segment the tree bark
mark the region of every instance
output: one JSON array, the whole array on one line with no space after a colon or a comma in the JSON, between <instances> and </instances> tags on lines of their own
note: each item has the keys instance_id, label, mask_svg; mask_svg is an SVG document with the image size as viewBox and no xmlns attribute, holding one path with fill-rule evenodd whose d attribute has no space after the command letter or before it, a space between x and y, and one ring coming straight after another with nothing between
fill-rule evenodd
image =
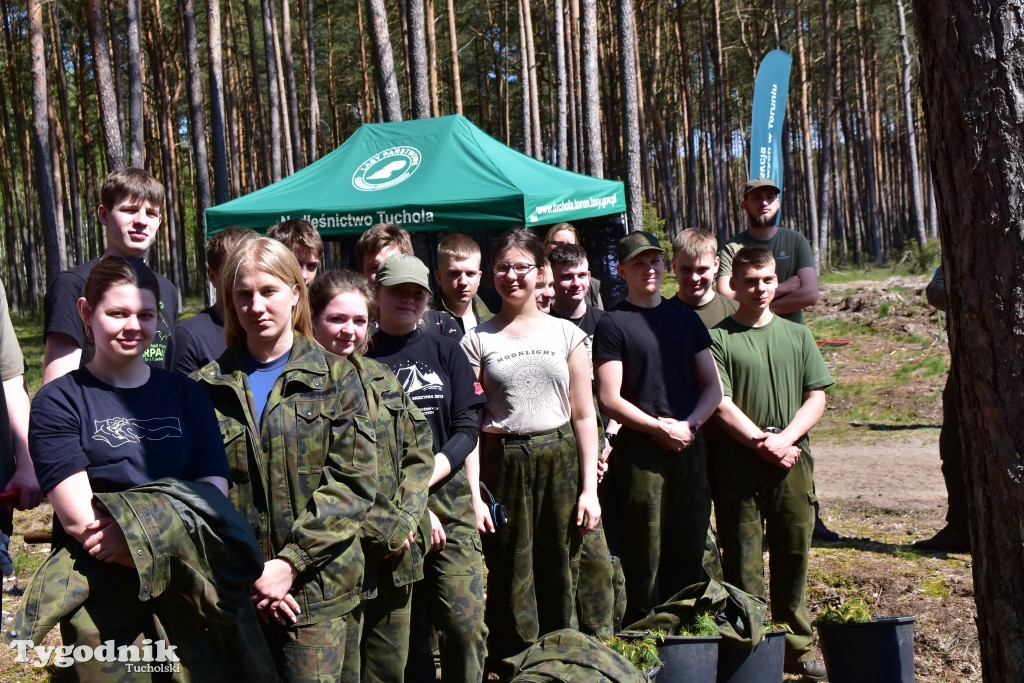
<instances>
[{"instance_id":1,"label":"tree bark","mask_svg":"<svg viewBox=\"0 0 1024 683\"><path fill-rule=\"evenodd\" d=\"M62 125L65 131L65 144L68 186L67 195L71 212L72 234L75 263L84 262L81 199L79 192L78 174L79 170L75 136L75 128L71 113L65 69L61 68L54 68L57 81L57 93L60 104ZM60 31L56 30L56 20L52 5L50 5L50 23L54 54L63 55L63 42ZM59 64L60 57L55 57L53 64ZM16 249L8 253L14 253Z\"/></svg>"},{"instance_id":2,"label":"tree bark","mask_svg":"<svg viewBox=\"0 0 1024 683\"><path fill-rule=\"evenodd\" d=\"M302 137L300 131L300 126L297 89L292 51L292 36L289 0L282 0L281 7L281 56L283 67L283 77L289 117L289 127L292 155L292 166L295 171L303 167L302 145Z\"/></svg>"},{"instance_id":3,"label":"tree bark","mask_svg":"<svg viewBox=\"0 0 1024 683\"><path fill-rule=\"evenodd\" d=\"M408 66L411 88L410 96L412 119L430 118L430 106L429 83L427 64L426 39L426 32L423 0L407 0L407 14L409 22L409 62Z\"/></svg>"},{"instance_id":4,"label":"tree bark","mask_svg":"<svg viewBox=\"0 0 1024 683\"><path fill-rule=\"evenodd\" d=\"M400 97L391 46L384 0L365 0L370 24L370 34L377 92L383 119L386 122L402 120Z\"/></svg>"},{"instance_id":5,"label":"tree bark","mask_svg":"<svg viewBox=\"0 0 1024 683\"><path fill-rule=\"evenodd\" d=\"M129 162L131 166L141 168L144 164L143 98L140 38L139 32L140 10L140 0L126 0L127 15L128 77L129 149Z\"/></svg>"},{"instance_id":6,"label":"tree bark","mask_svg":"<svg viewBox=\"0 0 1024 683\"><path fill-rule=\"evenodd\" d=\"M597 15L597 0L582 0L581 5L580 24L583 122L584 148L587 175L604 178L604 161L601 119L601 107L598 64Z\"/></svg>"},{"instance_id":7,"label":"tree bark","mask_svg":"<svg viewBox=\"0 0 1024 683\"><path fill-rule=\"evenodd\" d=\"M221 31L220 0L208 0L208 48L210 63L208 74L209 82L211 122L209 131L212 150L212 163L214 171L214 192L216 204L225 203L229 198L227 152L225 122L223 53Z\"/></svg>"},{"instance_id":8,"label":"tree bark","mask_svg":"<svg viewBox=\"0 0 1024 683\"><path fill-rule=\"evenodd\" d=\"M205 119L203 110L194 14L192 0L178 0L182 23L182 36L186 65L191 141L194 155L193 166L193 190L195 194L195 255L196 272L201 273L205 272L205 210L211 206L211 196L208 153L206 143ZM209 288L203 288L208 298Z\"/></svg>"},{"instance_id":9,"label":"tree bark","mask_svg":"<svg viewBox=\"0 0 1024 683\"><path fill-rule=\"evenodd\" d=\"M125 161L122 137L118 121L117 106L117 96L115 90L109 55L109 43L104 12L100 0L88 0L87 10L90 41L92 47L94 76L98 102L100 123L104 136L107 163L110 171L116 171L125 167Z\"/></svg>"},{"instance_id":10,"label":"tree bark","mask_svg":"<svg viewBox=\"0 0 1024 683\"><path fill-rule=\"evenodd\" d=\"M866 219L867 231L872 240L873 256L876 265L882 265L882 248L878 212L874 153L875 155L871 121L868 106L867 79L866 68L863 46L863 29L860 0L855 0L855 13L858 65L857 69L860 94L860 104L862 120L862 131L865 181L864 186L867 202L867 214Z\"/></svg>"},{"instance_id":11,"label":"tree bark","mask_svg":"<svg viewBox=\"0 0 1024 683\"><path fill-rule=\"evenodd\" d=\"M1024 540L1020 523L1024 515L1024 462L1024 409L1020 400L1024 361L1024 230L1024 131L1019 124L1024 114L1024 56L1018 42L1024 31L1024 7L1021 2L916 0L923 100L940 219L953 369L958 380L965 477L967 485L978 634L984 681L1017 681L1024 670L1024 650L1021 646L1020 624L1024 622L1024 589L1019 570L1024 564Z\"/></svg>"},{"instance_id":12,"label":"tree bark","mask_svg":"<svg viewBox=\"0 0 1024 683\"><path fill-rule=\"evenodd\" d=\"M923 246L927 238L925 223L925 213L921 194L922 182L918 156L914 111L911 99L912 92L911 79L911 59L908 42L903 0L896 0L897 13L899 24L899 36L903 59L902 66L902 90L908 151L909 171L909 189L913 214L912 218L919 246Z\"/></svg>"},{"instance_id":13,"label":"tree bark","mask_svg":"<svg viewBox=\"0 0 1024 683\"><path fill-rule=\"evenodd\" d=\"M461 91L461 77L459 63L459 47L454 5L454 0L447 0L447 17L449 34L451 58L452 78L451 88L453 93L455 114L463 114L463 105Z\"/></svg>"},{"instance_id":14,"label":"tree bark","mask_svg":"<svg viewBox=\"0 0 1024 683\"><path fill-rule=\"evenodd\" d=\"M28 0L28 24L32 81L33 117L32 135L34 159L34 181L44 238L46 259L46 281L51 283L67 265L64 247L64 237L57 220L57 208L54 192L50 151L46 62L42 23L42 0Z\"/></svg>"},{"instance_id":15,"label":"tree bark","mask_svg":"<svg viewBox=\"0 0 1024 683\"><path fill-rule=\"evenodd\" d=\"M640 131L639 126L637 68L632 0L619 0L619 40L620 72L622 95L624 178L627 207L627 225L630 230L643 230L642 215L643 199L640 156Z\"/></svg>"},{"instance_id":16,"label":"tree bark","mask_svg":"<svg viewBox=\"0 0 1024 683\"><path fill-rule=\"evenodd\" d=\"M261 8L264 43L265 62L270 124L270 137L262 142L269 147L270 155L270 182L277 182L282 176L281 133L281 115L280 92L278 86L278 74L272 0L261 0Z\"/></svg>"},{"instance_id":17,"label":"tree bark","mask_svg":"<svg viewBox=\"0 0 1024 683\"><path fill-rule=\"evenodd\" d=\"M800 81L800 120L806 196L808 206L807 217L810 223L808 227L811 238L811 245L815 255L815 265L820 268L820 235L818 227L817 196L815 187L811 128L810 93L810 83L807 70L807 52L804 39L804 25L802 9L802 0L796 0L794 4L794 23L796 27L797 49L797 62Z\"/></svg>"}]
</instances>

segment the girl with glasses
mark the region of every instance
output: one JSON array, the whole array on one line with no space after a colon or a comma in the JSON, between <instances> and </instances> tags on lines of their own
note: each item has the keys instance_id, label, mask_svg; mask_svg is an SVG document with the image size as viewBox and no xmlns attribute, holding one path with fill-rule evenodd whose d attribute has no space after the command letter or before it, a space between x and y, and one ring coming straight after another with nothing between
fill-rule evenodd
<instances>
[{"instance_id":1,"label":"girl with glasses","mask_svg":"<svg viewBox=\"0 0 1024 683\"><path fill-rule=\"evenodd\" d=\"M589 362L584 344L585 334L572 323L545 315L538 307L536 291L548 272L542 243L524 227L507 231L497 238L493 253L496 288L503 301L498 315L467 333L462 344L489 400L481 415L480 455L481 480L507 509L508 525L483 539L488 572L487 611L489 668L501 674L507 673L500 661L526 648L547 632L575 626L573 576L577 573L582 535L597 526L601 513L597 497L596 468L598 441Z\"/></svg>"}]
</instances>

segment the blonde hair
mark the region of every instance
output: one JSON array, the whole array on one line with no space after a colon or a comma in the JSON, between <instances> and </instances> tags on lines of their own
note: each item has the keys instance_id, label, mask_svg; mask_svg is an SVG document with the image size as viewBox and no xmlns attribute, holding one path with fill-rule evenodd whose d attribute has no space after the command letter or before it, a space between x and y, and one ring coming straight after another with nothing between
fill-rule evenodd
<instances>
[{"instance_id":1,"label":"blonde hair","mask_svg":"<svg viewBox=\"0 0 1024 683\"><path fill-rule=\"evenodd\" d=\"M705 255L717 256L718 250L717 240L713 234L703 229L695 227L685 228L672 239L673 257L677 254L682 254L688 258L695 259Z\"/></svg>"},{"instance_id":2,"label":"blonde hair","mask_svg":"<svg viewBox=\"0 0 1024 683\"><path fill-rule=\"evenodd\" d=\"M264 236L244 241L230 254L221 274L222 286L225 293L225 337L228 347L246 339L246 334L240 323L234 306L233 295L236 280L241 273L260 272L268 274L289 285L297 287L299 295L298 301L292 312L292 329L313 339L312 320L306 286L297 260L289 248L279 241Z\"/></svg>"}]
</instances>

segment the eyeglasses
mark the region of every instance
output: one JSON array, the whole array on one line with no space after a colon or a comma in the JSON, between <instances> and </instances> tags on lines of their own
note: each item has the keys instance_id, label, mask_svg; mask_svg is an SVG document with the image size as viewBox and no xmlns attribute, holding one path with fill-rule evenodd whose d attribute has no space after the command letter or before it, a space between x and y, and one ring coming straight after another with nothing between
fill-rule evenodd
<instances>
[{"instance_id":1,"label":"eyeglasses","mask_svg":"<svg viewBox=\"0 0 1024 683\"><path fill-rule=\"evenodd\" d=\"M493 269L494 275L503 276L507 275L510 270L518 277L524 276L538 266L535 264L522 262L513 264L505 262L499 262L494 264Z\"/></svg>"}]
</instances>

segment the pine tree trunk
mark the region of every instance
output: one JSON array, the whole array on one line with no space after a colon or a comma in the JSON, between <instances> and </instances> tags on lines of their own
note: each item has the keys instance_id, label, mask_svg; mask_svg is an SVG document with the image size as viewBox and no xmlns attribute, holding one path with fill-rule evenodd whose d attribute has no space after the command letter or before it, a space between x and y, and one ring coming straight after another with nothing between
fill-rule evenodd
<instances>
[{"instance_id":1,"label":"pine tree trunk","mask_svg":"<svg viewBox=\"0 0 1024 683\"><path fill-rule=\"evenodd\" d=\"M391 46L384 0L365 0L370 24L370 33L377 93L384 122L402 121L400 97Z\"/></svg>"},{"instance_id":2,"label":"pine tree trunk","mask_svg":"<svg viewBox=\"0 0 1024 683\"><path fill-rule=\"evenodd\" d=\"M597 0L581 0L580 29L581 46L582 98L584 149L587 174L599 178L604 178L604 158L602 136L600 91L598 66L597 11Z\"/></svg>"},{"instance_id":3,"label":"pine tree trunk","mask_svg":"<svg viewBox=\"0 0 1024 683\"><path fill-rule=\"evenodd\" d=\"M205 119L202 101L198 53L195 28L195 19L192 0L178 0L182 23L182 36L186 67L189 110L189 124L193 155L193 191L195 195L195 255L196 272L201 273L205 272L205 210L211 206L211 194L209 172L209 162L206 140ZM187 286L187 282L177 283L179 287ZM204 291L209 295L209 289L204 287Z\"/></svg>"},{"instance_id":4,"label":"pine tree trunk","mask_svg":"<svg viewBox=\"0 0 1024 683\"><path fill-rule=\"evenodd\" d=\"M794 23L796 27L798 73L800 81L800 120L806 196L808 207L806 216L809 221L808 231L811 237L811 246L814 253L816 266L820 265L820 235L818 227L817 196L814 179L813 150L812 146L810 98L810 83L807 70L807 51L804 38L804 25L802 9L802 0L794 0Z\"/></svg>"},{"instance_id":5,"label":"pine tree trunk","mask_svg":"<svg viewBox=\"0 0 1024 683\"><path fill-rule=\"evenodd\" d=\"M882 265L882 247L878 211L874 154L875 154L871 122L868 106L867 79L866 68L863 46L863 30L860 0L855 0L855 12L858 64L858 80L862 121L861 134L864 150L864 189L867 195L867 214L866 218L867 232L872 239L873 258L876 265Z\"/></svg>"},{"instance_id":6,"label":"pine tree trunk","mask_svg":"<svg viewBox=\"0 0 1024 683\"><path fill-rule=\"evenodd\" d=\"M142 74L139 22L140 18L140 0L126 0L127 17L128 75L128 115L129 165L139 168L144 167L143 95Z\"/></svg>"},{"instance_id":7,"label":"pine tree trunk","mask_svg":"<svg viewBox=\"0 0 1024 683\"><path fill-rule=\"evenodd\" d=\"M911 59L908 42L903 0L896 0L900 42L903 58L902 67L902 90L908 151L908 159L910 166L909 179L910 183L909 190L910 194L913 224L916 230L916 236L919 246L923 246L927 238L925 223L925 215L921 193L922 182L918 156L914 111L911 101L912 96L911 75Z\"/></svg>"},{"instance_id":8,"label":"pine tree trunk","mask_svg":"<svg viewBox=\"0 0 1024 683\"><path fill-rule=\"evenodd\" d=\"M33 120L32 133L34 164L34 181L45 244L46 282L52 282L67 265L64 247L64 237L57 220L57 208L54 193L50 152L50 132L48 114L48 93L42 21L42 0L29 0L27 11L32 81L32 101Z\"/></svg>"},{"instance_id":9,"label":"pine tree trunk","mask_svg":"<svg viewBox=\"0 0 1024 683\"><path fill-rule=\"evenodd\" d=\"M289 0L281 0L281 57L283 68L284 89L286 96L290 138L292 151L291 156L293 169L297 170L303 168L302 139L300 131L300 124L297 89L292 51L292 33Z\"/></svg>"},{"instance_id":10,"label":"pine tree trunk","mask_svg":"<svg viewBox=\"0 0 1024 683\"><path fill-rule=\"evenodd\" d=\"M923 2L914 2L921 62L921 84L940 220L953 368L958 380L965 477L967 486L978 636L984 681L1016 681L1024 670L1024 651L1021 647L1020 625L1024 620L1024 590L1019 571L1024 562L1020 523L1024 515L1024 487L1022 481L1024 442L1024 408L1020 399L1024 362L1024 309L1020 304L1024 283L1024 207L1020 190L1024 179L1024 134L1020 125L1024 88L1020 76L1024 58L1017 42L1024 31L1022 3L978 0Z\"/></svg>"},{"instance_id":11,"label":"pine tree trunk","mask_svg":"<svg viewBox=\"0 0 1024 683\"><path fill-rule=\"evenodd\" d=\"M449 32L452 78L451 87L454 100L454 112L457 114L463 114L463 104L461 92L461 78L459 62L459 46L454 5L454 0L446 0L446 12Z\"/></svg>"},{"instance_id":12,"label":"pine tree trunk","mask_svg":"<svg viewBox=\"0 0 1024 683\"><path fill-rule=\"evenodd\" d=\"M110 171L116 171L125 167L125 158L117 110L117 97L114 86L114 79L109 56L109 43L104 12L99 0L87 0L88 4L86 9L93 56L93 69L98 102L100 123L104 138L107 163Z\"/></svg>"},{"instance_id":13,"label":"pine tree trunk","mask_svg":"<svg viewBox=\"0 0 1024 683\"><path fill-rule=\"evenodd\" d=\"M643 200L640 155L640 134L638 114L638 98L637 67L632 0L618 0L620 74L622 94L624 178L627 207L627 225L630 230L643 230L642 209Z\"/></svg>"},{"instance_id":14,"label":"pine tree trunk","mask_svg":"<svg viewBox=\"0 0 1024 683\"><path fill-rule=\"evenodd\" d=\"M67 195L71 211L72 235L75 264L84 262L82 215L78 176L79 171L75 137L75 129L71 114L66 74L64 68L54 68L57 84L57 95L60 103L61 119L65 132L65 146L68 187ZM50 24L53 48L55 55L63 55L63 43L60 31L56 30L56 23L52 5L50 5ZM60 64L59 59L55 56L53 63ZM9 255L18 250L11 250Z\"/></svg>"},{"instance_id":15,"label":"pine tree trunk","mask_svg":"<svg viewBox=\"0 0 1024 683\"><path fill-rule=\"evenodd\" d=\"M410 100L412 119L418 119L430 117L430 102L426 44L426 32L423 0L407 0L407 15L409 22L409 62L408 67L411 86Z\"/></svg>"},{"instance_id":16,"label":"pine tree trunk","mask_svg":"<svg viewBox=\"0 0 1024 683\"><path fill-rule=\"evenodd\" d=\"M214 190L216 205L226 202L229 196L227 154L225 123L223 53L221 31L220 0L208 0L208 47L210 63L208 73L209 82L211 119L210 126L210 138L212 150L212 163L214 171Z\"/></svg>"}]
</instances>

